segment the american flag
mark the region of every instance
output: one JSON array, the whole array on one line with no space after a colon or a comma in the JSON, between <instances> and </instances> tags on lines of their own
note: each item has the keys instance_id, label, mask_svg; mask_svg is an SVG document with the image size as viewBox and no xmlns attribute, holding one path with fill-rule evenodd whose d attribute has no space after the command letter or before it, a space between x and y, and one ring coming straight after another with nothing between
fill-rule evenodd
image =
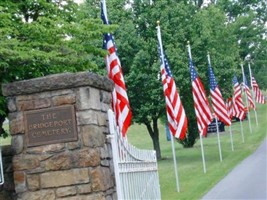
<instances>
[{"instance_id":1,"label":"american flag","mask_svg":"<svg viewBox=\"0 0 267 200\"><path fill-rule=\"evenodd\" d=\"M264 104L265 102L264 96L261 91L254 77L251 77L252 83L253 92L255 93L255 100L257 103Z\"/></svg>"},{"instance_id":2,"label":"american flag","mask_svg":"<svg viewBox=\"0 0 267 200\"><path fill-rule=\"evenodd\" d=\"M161 38L160 28L158 25L157 29L157 33L159 45L159 50L161 65L160 67L161 71L161 76L163 87L165 97L166 107L167 112L168 126L173 136L180 139L184 139L186 135L187 126L187 118L178 93L175 82L172 75L168 62L164 55Z\"/></svg>"},{"instance_id":3,"label":"american flag","mask_svg":"<svg viewBox=\"0 0 267 200\"><path fill-rule=\"evenodd\" d=\"M209 62L208 68L209 70L210 90L211 97L213 109L214 109L214 112L218 119L226 125L228 126L231 125L231 121L228 114L226 106L221 93L219 89L218 85L216 81L214 73L211 67L210 60Z\"/></svg>"},{"instance_id":4,"label":"american flag","mask_svg":"<svg viewBox=\"0 0 267 200\"><path fill-rule=\"evenodd\" d=\"M229 97L226 102L226 106L228 113L230 119L232 119L233 115L233 102L231 97Z\"/></svg>"},{"instance_id":5,"label":"american flag","mask_svg":"<svg viewBox=\"0 0 267 200\"><path fill-rule=\"evenodd\" d=\"M132 114L130 107L123 75L120 62L119 57L117 56L115 43L112 34L108 33L104 35L104 47L108 52L108 54L105 59L108 73L108 77L114 82L114 89L112 93L112 104L114 113L115 113L117 124L123 136L125 136L129 126L130 126L131 122ZM101 5L101 17L103 21L104 24L109 24L109 22L107 16L106 4L104 0L102 0Z\"/></svg>"},{"instance_id":6,"label":"american flag","mask_svg":"<svg viewBox=\"0 0 267 200\"><path fill-rule=\"evenodd\" d=\"M189 58L190 74L191 74L192 88L194 104L195 111L197 119L198 128L200 135L205 136L206 134L208 125L212 122L212 116L207 97L202 83L193 65L191 54L190 46L188 45Z\"/></svg>"},{"instance_id":7,"label":"american flag","mask_svg":"<svg viewBox=\"0 0 267 200\"><path fill-rule=\"evenodd\" d=\"M247 80L244 74L244 80L243 84L244 90L246 94L248 99L249 105L250 108L255 109L256 108L252 98L252 96L248 85Z\"/></svg>"},{"instance_id":8,"label":"american flag","mask_svg":"<svg viewBox=\"0 0 267 200\"><path fill-rule=\"evenodd\" d=\"M242 99L241 92L241 88L240 84L239 84L236 76L235 75L232 81L234 89L233 102L233 116L234 116L240 119L241 120L243 120L245 116L245 109Z\"/></svg>"}]
</instances>

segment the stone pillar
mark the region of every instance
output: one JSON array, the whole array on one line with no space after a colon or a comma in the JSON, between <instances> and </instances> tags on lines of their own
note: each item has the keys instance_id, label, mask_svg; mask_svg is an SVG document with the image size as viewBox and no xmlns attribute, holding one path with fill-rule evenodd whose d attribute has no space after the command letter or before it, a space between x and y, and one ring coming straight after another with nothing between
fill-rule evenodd
<instances>
[{"instance_id":1,"label":"stone pillar","mask_svg":"<svg viewBox=\"0 0 267 200\"><path fill-rule=\"evenodd\" d=\"M113 169L111 145L105 136L108 134L108 121L107 112L111 103L111 92L113 85L111 81L106 78L87 72L80 73L69 73L53 75L29 80L20 81L2 85L3 94L7 97L8 101L10 133L12 137L11 147L14 154L12 162L13 164L15 188L18 200L52 200L56 199L73 200L93 200L116 199L114 172ZM68 112L64 111L67 108Z\"/></svg>"}]
</instances>

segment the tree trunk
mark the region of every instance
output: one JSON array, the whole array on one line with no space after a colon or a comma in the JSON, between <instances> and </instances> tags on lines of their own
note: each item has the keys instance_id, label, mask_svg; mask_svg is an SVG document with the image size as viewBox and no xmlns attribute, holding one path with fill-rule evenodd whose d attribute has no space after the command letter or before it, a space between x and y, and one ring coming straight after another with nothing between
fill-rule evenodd
<instances>
[{"instance_id":1,"label":"tree trunk","mask_svg":"<svg viewBox=\"0 0 267 200\"><path fill-rule=\"evenodd\" d=\"M157 123L157 119L153 119L152 124L153 122L153 129L150 123L149 122L145 123L146 126L153 143L154 150L156 151L156 155L157 159L158 160L162 159L161 154L159 139L159 132Z\"/></svg>"}]
</instances>

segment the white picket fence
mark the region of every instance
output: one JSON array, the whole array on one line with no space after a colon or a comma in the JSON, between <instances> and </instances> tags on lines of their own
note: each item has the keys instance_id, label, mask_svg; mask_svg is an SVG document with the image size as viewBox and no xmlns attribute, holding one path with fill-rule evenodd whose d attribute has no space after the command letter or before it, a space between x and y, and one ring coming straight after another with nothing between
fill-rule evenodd
<instances>
[{"instance_id":1,"label":"white picket fence","mask_svg":"<svg viewBox=\"0 0 267 200\"><path fill-rule=\"evenodd\" d=\"M159 182L158 169L156 157L156 152L152 150L144 150L138 149L134 146L128 143L127 139L123 138L119 133L116 126L114 114L111 110L108 111L109 123L110 134L109 136L111 139L113 158L116 183L117 196L119 200L154 200L161 199L160 188Z\"/></svg>"}]
</instances>

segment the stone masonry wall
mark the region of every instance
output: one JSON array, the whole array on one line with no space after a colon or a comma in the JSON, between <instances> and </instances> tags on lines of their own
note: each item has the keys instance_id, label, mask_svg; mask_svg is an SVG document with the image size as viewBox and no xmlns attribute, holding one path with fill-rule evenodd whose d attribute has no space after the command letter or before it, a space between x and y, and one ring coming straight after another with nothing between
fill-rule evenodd
<instances>
[{"instance_id":1,"label":"stone masonry wall","mask_svg":"<svg viewBox=\"0 0 267 200\"><path fill-rule=\"evenodd\" d=\"M108 130L107 112L111 102L111 97L110 93L113 87L113 83L106 78L88 72L80 73L68 73L49 76L35 79L16 82L3 85L2 90L8 101L10 128L10 132L12 136L11 148L14 153L13 160L14 182L17 199L22 200L52 200L56 199L73 200L109 200L116 199L115 184L112 159L111 146L106 137ZM47 108L59 107L63 105L74 105L77 125L78 139L77 141L44 145L32 147L27 147L26 142L26 129L25 125L24 112Z\"/></svg>"}]
</instances>

